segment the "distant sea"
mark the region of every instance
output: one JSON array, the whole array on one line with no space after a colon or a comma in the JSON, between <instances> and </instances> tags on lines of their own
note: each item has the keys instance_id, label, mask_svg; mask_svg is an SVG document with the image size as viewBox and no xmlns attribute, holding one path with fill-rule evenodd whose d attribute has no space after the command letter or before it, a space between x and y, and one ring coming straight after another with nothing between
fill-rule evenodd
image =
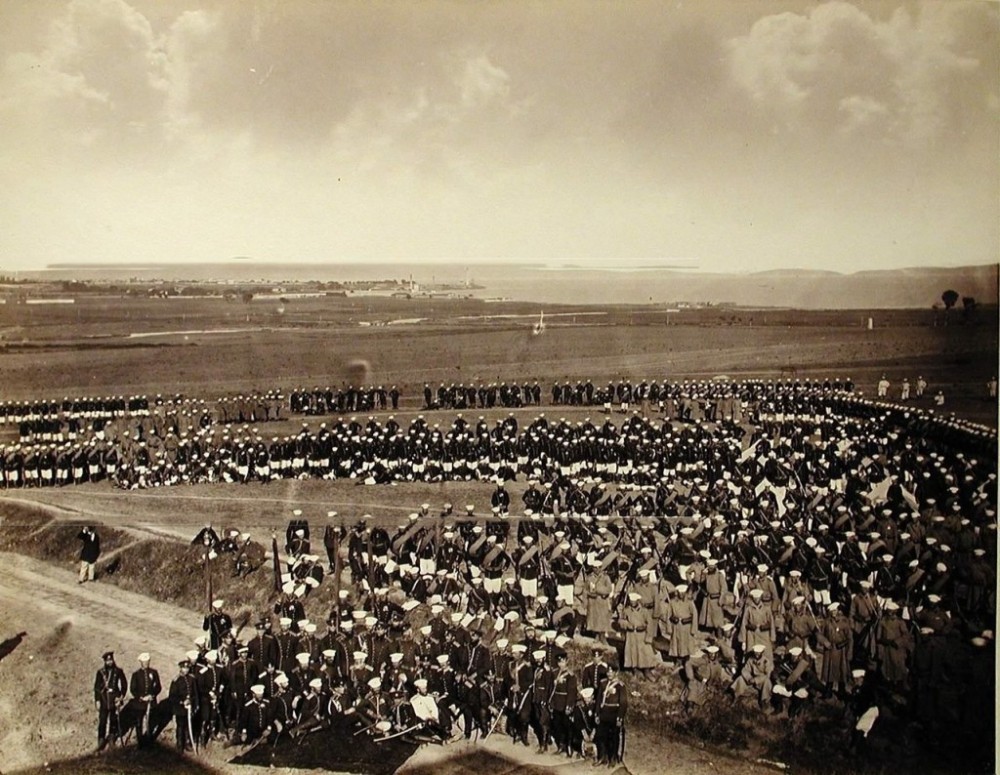
<instances>
[{"instance_id":1,"label":"distant sea","mask_svg":"<svg viewBox=\"0 0 1000 775\"><path fill-rule=\"evenodd\" d=\"M355 264L326 264L316 263L282 264L234 260L229 262L200 264L54 265L45 270L18 273L17 277L46 280L125 281L131 279L145 281L160 280L179 283L186 281L271 282L391 280L411 280L422 285L471 285L466 293L478 298L497 298L538 303L561 304L629 304L658 303L676 299L670 292L678 277L675 268L661 265L611 266L596 268L583 268L569 264L403 264L381 263Z\"/></svg>"},{"instance_id":2,"label":"distant sea","mask_svg":"<svg viewBox=\"0 0 1000 775\"><path fill-rule=\"evenodd\" d=\"M135 264L131 265L71 264L53 265L42 271L17 273L22 278L122 281L132 278L145 281L160 280L176 283L211 280L234 283L259 281L277 284L298 281L412 280L421 285L450 285L475 297L545 304L648 304L671 305L679 302L729 304L751 307L783 307L803 309L874 309L895 308L930 309L949 287L984 304L996 304L998 289L998 265L927 267L864 271L848 274L816 269L721 273L700 271L686 259L654 260L578 265L571 262L499 263L265 263L249 259L235 259L225 262L198 264Z\"/></svg>"}]
</instances>

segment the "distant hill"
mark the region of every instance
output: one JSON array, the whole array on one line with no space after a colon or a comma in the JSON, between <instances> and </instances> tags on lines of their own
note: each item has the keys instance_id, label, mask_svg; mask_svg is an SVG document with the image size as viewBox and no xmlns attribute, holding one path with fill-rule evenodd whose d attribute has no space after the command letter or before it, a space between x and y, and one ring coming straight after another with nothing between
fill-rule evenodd
<instances>
[{"instance_id":1,"label":"distant hill","mask_svg":"<svg viewBox=\"0 0 1000 775\"><path fill-rule=\"evenodd\" d=\"M998 299L998 264L949 268L910 268L894 270L863 271L851 274L810 270L773 270L742 275L673 273L670 300L696 302L731 303L743 306L776 306L809 309L928 308L941 301L941 294L948 289L956 290L960 297L972 296L980 304L996 304Z\"/></svg>"}]
</instances>

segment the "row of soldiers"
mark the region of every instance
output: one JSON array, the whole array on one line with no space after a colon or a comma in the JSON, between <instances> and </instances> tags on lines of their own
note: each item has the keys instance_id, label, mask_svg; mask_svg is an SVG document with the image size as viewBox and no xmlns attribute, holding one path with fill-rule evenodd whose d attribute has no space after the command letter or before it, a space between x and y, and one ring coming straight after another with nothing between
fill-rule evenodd
<instances>
[{"instance_id":1,"label":"row of soldiers","mask_svg":"<svg viewBox=\"0 0 1000 775\"><path fill-rule=\"evenodd\" d=\"M633 403L640 404L645 401L653 404L670 399L678 399L684 396L700 399L715 399L730 395L747 402L751 401L762 395L806 391L842 392L853 393L855 386L851 378L822 379L746 380L733 383L726 379L715 381L672 381L643 380L635 384L630 380L609 381L606 386L595 386L593 380L554 382L550 388L552 405L584 406L627 406Z\"/></svg>"},{"instance_id":2,"label":"row of soldiers","mask_svg":"<svg viewBox=\"0 0 1000 775\"><path fill-rule=\"evenodd\" d=\"M345 388L317 387L311 390L300 388L291 391L289 398L289 407L292 413L319 415L368 411L383 411L391 407L392 412L398 410L401 393L400 389L394 384L388 390L383 385L356 388L352 385Z\"/></svg>"},{"instance_id":3,"label":"row of soldiers","mask_svg":"<svg viewBox=\"0 0 1000 775\"><path fill-rule=\"evenodd\" d=\"M527 406L541 406L542 388L536 379L531 385L526 380L523 385L515 382L509 384L505 381L498 383L476 384L452 383L446 386L442 381L436 389L426 382L423 388L424 410L440 409L451 410L510 408L519 408Z\"/></svg>"},{"instance_id":4,"label":"row of soldiers","mask_svg":"<svg viewBox=\"0 0 1000 775\"><path fill-rule=\"evenodd\" d=\"M148 397L144 396L65 399L60 401L20 402L0 402L0 425L8 424L17 426L20 440L47 442L75 441L82 436L85 441L91 434L119 435L127 430L139 440L147 440L154 435L164 439L169 432L175 435L212 425L253 424L286 420L293 415L320 415L339 412L372 411L398 408L401 393L394 384L388 391L383 387L359 387L295 389L286 396L281 390L256 391L224 396L211 400L180 395Z\"/></svg>"}]
</instances>

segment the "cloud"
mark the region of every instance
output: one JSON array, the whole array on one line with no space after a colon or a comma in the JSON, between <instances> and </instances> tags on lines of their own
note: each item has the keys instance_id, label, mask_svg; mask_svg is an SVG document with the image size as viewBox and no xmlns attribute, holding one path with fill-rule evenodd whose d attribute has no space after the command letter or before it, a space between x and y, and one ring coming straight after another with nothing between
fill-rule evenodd
<instances>
[{"instance_id":1,"label":"cloud","mask_svg":"<svg viewBox=\"0 0 1000 775\"><path fill-rule=\"evenodd\" d=\"M9 54L0 73L0 109L6 142L14 148L47 147L49 157L104 145L123 155L148 144L149 136L158 133L169 88L165 74L165 54L147 19L122 0L73 0L49 27L41 50Z\"/></svg>"},{"instance_id":2,"label":"cloud","mask_svg":"<svg viewBox=\"0 0 1000 775\"><path fill-rule=\"evenodd\" d=\"M509 93L509 76L504 70L492 64L486 55L480 55L467 60L459 82L459 87L462 104L468 107L474 107L488 103L495 99L504 99Z\"/></svg>"},{"instance_id":3,"label":"cloud","mask_svg":"<svg viewBox=\"0 0 1000 775\"><path fill-rule=\"evenodd\" d=\"M757 19L747 34L729 41L729 61L733 80L753 99L758 118L787 133L803 133L812 138L832 131L844 135L860 133L916 147L958 135L963 124L986 124L997 92L996 41L998 22L997 10L982 3L936 3L919 6L915 14L901 7L884 21L845 1L820 4L806 14L782 13Z\"/></svg>"}]
</instances>

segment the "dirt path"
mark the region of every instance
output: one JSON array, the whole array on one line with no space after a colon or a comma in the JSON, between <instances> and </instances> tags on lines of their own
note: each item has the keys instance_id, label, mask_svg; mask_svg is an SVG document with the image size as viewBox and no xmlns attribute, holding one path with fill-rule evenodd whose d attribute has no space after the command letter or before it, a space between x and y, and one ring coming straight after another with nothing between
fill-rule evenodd
<instances>
[{"instance_id":1,"label":"dirt path","mask_svg":"<svg viewBox=\"0 0 1000 775\"><path fill-rule=\"evenodd\" d=\"M0 759L8 770L87 753L96 744L96 713L93 708L93 675L100 666L100 653L111 649L128 676L137 665L136 658L139 652L148 651L166 686L174 675L176 662L201 631L201 621L195 613L173 606L165 605L107 584L96 583L78 584L74 572L14 554L0 553L0 607L4 612L2 637L10 637L21 631L29 633L20 646L0 664L0 738Z\"/></svg>"},{"instance_id":2,"label":"dirt path","mask_svg":"<svg viewBox=\"0 0 1000 775\"><path fill-rule=\"evenodd\" d=\"M111 649L117 641L131 652L124 657L133 659L141 651L148 651L157 663L164 666L176 663L178 657L191 647L194 638L201 634L201 616L186 609L157 602L114 586L100 583L79 584L73 572L15 554L0 553L0 602L11 606L28 601L39 609L69 619L73 625L105 635ZM120 663L125 666L132 664L121 659Z\"/></svg>"}]
</instances>

